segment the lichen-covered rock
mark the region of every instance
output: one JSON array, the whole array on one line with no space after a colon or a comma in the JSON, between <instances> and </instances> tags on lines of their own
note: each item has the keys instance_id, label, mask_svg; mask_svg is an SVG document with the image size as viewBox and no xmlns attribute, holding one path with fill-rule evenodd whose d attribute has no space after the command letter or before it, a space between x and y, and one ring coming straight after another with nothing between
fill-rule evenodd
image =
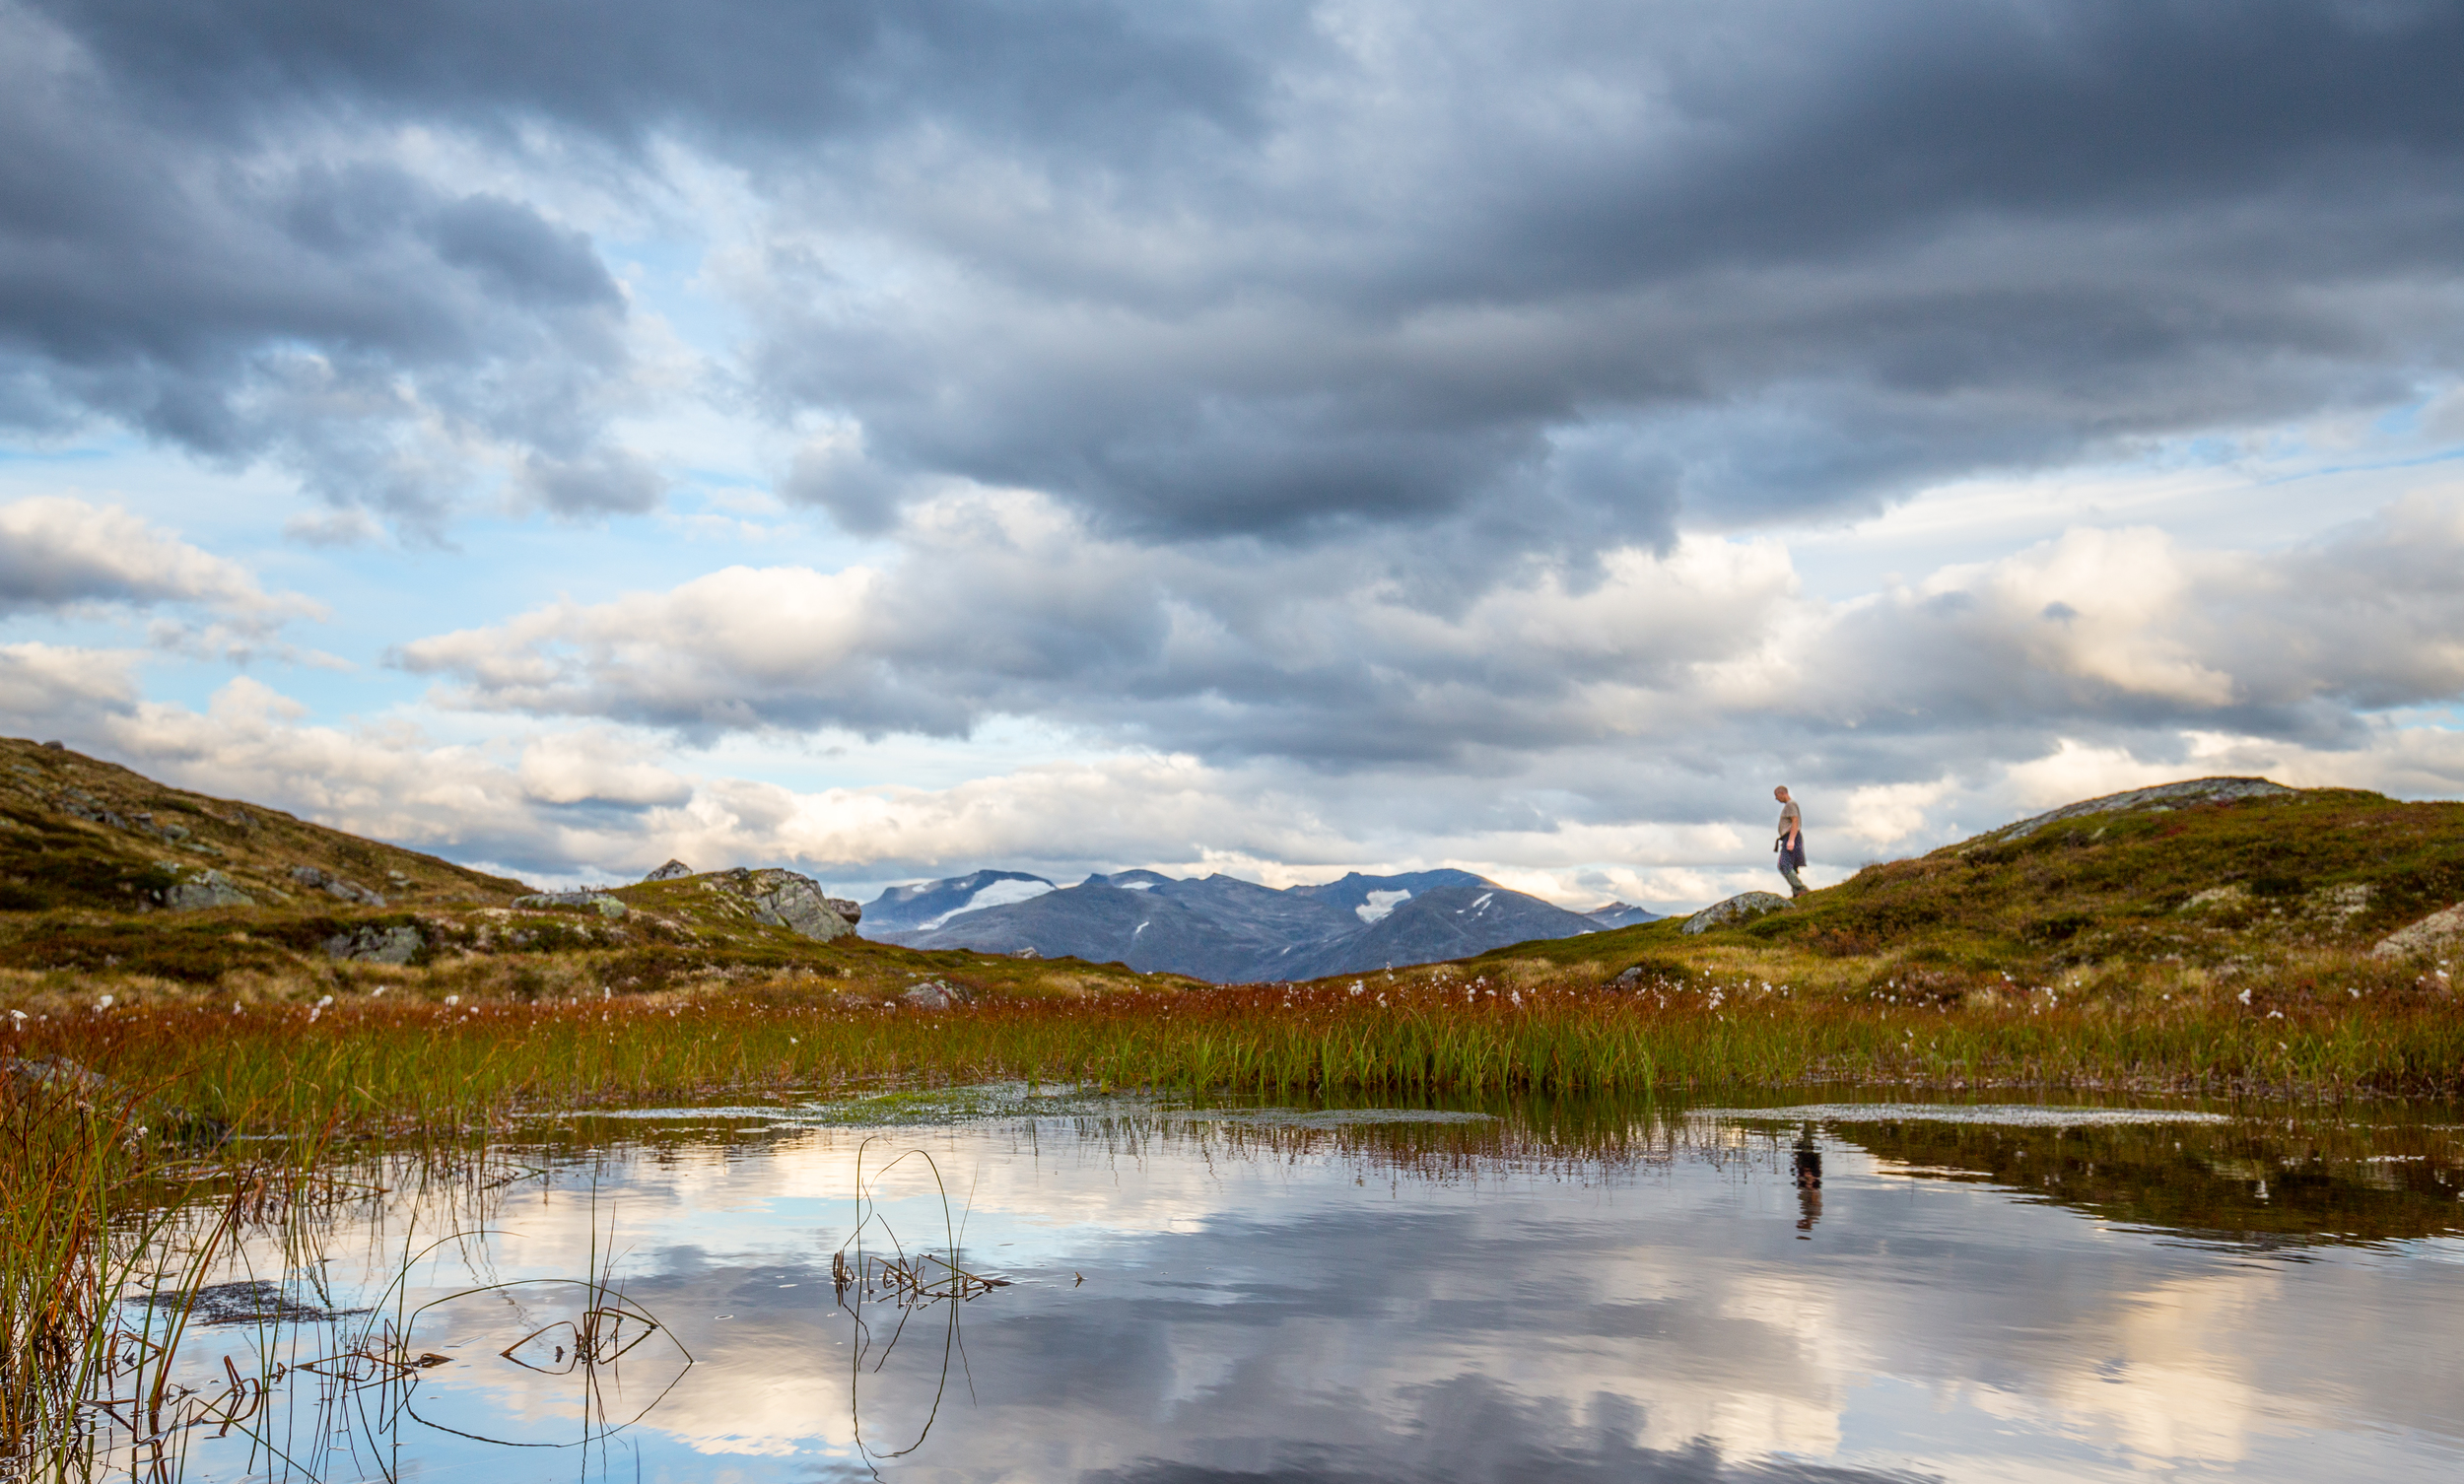
<instances>
[{"instance_id":1,"label":"lichen-covered rock","mask_svg":"<svg viewBox=\"0 0 2464 1484\"><path fill-rule=\"evenodd\" d=\"M899 996L901 1002L915 1009L932 1011L943 1010L970 1003L974 997L970 991L938 979L927 979L909 988Z\"/></svg>"},{"instance_id":2,"label":"lichen-covered rock","mask_svg":"<svg viewBox=\"0 0 2464 1484\"><path fill-rule=\"evenodd\" d=\"M827 942L853 932L861 911L854 902L825 898L818 884L808 877L785 869L737 869L714 874L705 881L706 887L739 896L750 902L755 918L766 925L784 926L806 936Z\"/></svg>"},{"instance_id":3,"label":"lichen-covered rock","mask_svg":"<svg viewBox=\"0 0 2464 1484\"><path fill-rule=\"evenodd\" d=\"M303 865L293 867L291 874L294 880L305 886L321 891L340 900L382 909L387 905L382 896L350 880L315 867Z\"/></svg>"},{"instance_id":4,"label":"lichen-covered rock","mask_svg":"<svg viewBox=\"0 0 2464 1484\"><path fill-rule=\"evenodd\" d=\"M106 807L99 798L83 789L73 787L63 790L59 797L58 806L62 812L76 818L124 830L130 829L129 821Z\"/></svg>"},{"instance_id":5,"label":"lichen-covered rock","mask_svg":"<svg viewBox=\"0 0 2464 1484\"><path fill-rule=\"evenodd\" d=\"M2005 842L2020 840L2054 823L2086 816L2139 810L2158 812L2197 804L2230 802L2251 798L2290 795L2296 791L2259 776L2221 776L2188 780L2121 792L2067 805L1979 837L1980 841Z\"/></svg>"},{"instance_id":6,"label":"lichen-covered rock","mask_svg":"<svg viewBox=\"0 0 2464 1484\"><path fill-rule=\"evenodd\" d=\"M211 869L189 876L175 862L157 862L160 866L182 877L164 892L164 904L172 910L187 911L254 905L254 899L241 890L221 871Z\"/></svg>"},{"instance_id":7,"label":"lichen-covered rock","mask_svg":"<svg viewBox=\"0 0 2464 1484\"><path fill-rule=\"evenodd\" d=\"M590 890L531 894L513 899L513 907L530 909L577 908L589 910L611 919L624 917L627 911L625 903L604 893Z\"/></svg>"},{"instance_id":8,"label":"lichen-covered rock","mask_svg":"<svg viewBox=\"0 0 2464 1484\"><path fill-rule=\"evenodd\" d=\"M2247 887L2239 882L2204 890L2193 895L2177 910L2186 912L2212 908L2236 906L2247 902L2249 895Z\"/></svg>"},{"instance_id":9,"label":"lichen-covered rock","mask_svg":"<svg viewBox=\"0 0 2464 1484\"><path fill-rule=\"evenodd\" d=\"M326 939L322 946L330 958L393 965L407 964L425 945L424 937L415 926L399 926L390 928L365 927L351 933L335 935Z\"/></svg>"},{"instance_id":10,"label":"lichen-covered rock","mask_svg":"<svg viewBox=\"0 0 2464 1484\"><path fill-rule=\"evenodd\" d=\"M686 878L697 874L688 864L678 859L671 858L661 866L650 872L643 878L644 882L656 882Z\"/></svg>"},{"instance_id":11,"label":"lichen-covered rock","mask_svg":"<svg viewBox=\"0 0 2464 1484\"><path fill-rule=\"evenodd\" d=\"M1769 892L1749 891L1713 905L1693 914L1680 926L1680 931L1689 935L1699 934L1714 927L1751 920L1772 911L1787 909L1790 900Z\"/></svg>"},{"instance_id":12,"label":"lichen-covered rock","mask_svg":"<svg viewBox=\"0 0 2464 1484\"><path fill-rule=\"evenodd\" d=\"M2464 939L2464 904L2457 904L2430 914L2387 936L2369 949L2369 956L2382 959L2403 958L2414 954L2430 952Z\"/></svg>"}]
</instances>

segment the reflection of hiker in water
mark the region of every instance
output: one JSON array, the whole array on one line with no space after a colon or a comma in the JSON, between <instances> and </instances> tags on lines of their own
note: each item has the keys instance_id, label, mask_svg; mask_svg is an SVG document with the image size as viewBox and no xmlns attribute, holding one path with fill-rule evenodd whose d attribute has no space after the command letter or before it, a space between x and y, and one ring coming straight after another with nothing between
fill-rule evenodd
<instances>
[{"instance_id":1,"label":"reflection of hiker in water","mask_svg":"<svg viewBox=\"0 0 2464 1484\"><path fill-rule=\"evenodd\" d=\"M1783 785L1774 788L1774 798L1783 804L1777 827L1779 837L1775 842L1778 870L1792 890L1792 898L1801 898L1809 892L1799 873L1806 861L1800 806L1791 798L1789 789Z\"/></svg>"},{"instance_id":2,"label":"reflection of hiker in water","mask_svg":"<svg viewBox=\"0 0 2464 1484\"><path fill-rule=\"evenodd\" d=\"M1800 1197L1801 1219L1796 1225L1802 1240L1810 1240L1810 1232L1821 1215L1821 1155L1814 1135L1813 1124L1805 1124L1792 1153L1792 1167Z\"/></svg>"}]
</instances>

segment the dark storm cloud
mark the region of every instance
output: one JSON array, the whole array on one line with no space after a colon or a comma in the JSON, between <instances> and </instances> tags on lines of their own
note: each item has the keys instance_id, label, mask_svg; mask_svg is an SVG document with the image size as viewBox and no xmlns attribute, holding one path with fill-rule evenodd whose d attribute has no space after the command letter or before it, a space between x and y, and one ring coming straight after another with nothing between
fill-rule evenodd
<instances>
[{"instance_id":1,"label":"dark storm cloud","mask_svg":"<svg viewBox=\"0 0 2464 1484\"><path fill-rule=\"evenodd\" d=\"M949 118L970 129L1114 156L1148 150L1157 120L1178 117L1231 130L1255 126L1260 87L1277 54L1306 43L1306 6L1286 0L1159 8L1082 0L712 0L696 4L557 0L512 7L478 0L419 0L376 8L325 6L310 0L232 0L170 10L130 0L35 0L139 89L150 111L228 134L253 130L303 102L472 125L493 132L530 120L558 124L634 148L659 130L681 131L719 148L791 147L911 127L922 114Z\"/></svg>"},{"instance_id":2,"label":"dark storm cloud","mask_svg":"<svg viewBox=\"0 0 2464 1484\"><path fill-rule=\"evenodd\" d=\"M1069 195L1066 151L1033 140L1011 152L1021 177L965 172L945 191L898 156L831 177L813 216L856 210L948 269L929 312L902 312L817 278L791 253L752 290L772 329L756 364L787 404L852 411L885 466L1049 488L1150 540L1461 520L1483 527L1488 551L1581 551L1608 539L1664 540L1680 506L1718 522L1875 503L1929 479L2069 459L2131 439L2404 400L2458 354L2451 244L2464 225L2464 95L2442 82L2464 63L2464 15L2445 7L1909 5L1870 7L1741 6L1700 13L1589 5L1387 15L1376 47L1293 59L1267 141L1194 139L1179 170Z\"/></svg>"},{"instance_id":3,"label":"dark storm cloud","mask_svg":"<svg viewBox=\"0 0 2464 1484\"><path fill-rule=\"evenodd\" d=\"M862 437L797 462L782 489L870 532L947 476L1045 489L1136 540L1342 539L1408 526L1405 583L1486 582L1517 561L1669 539L1683 516L1722 523L1867 507L1932 479L2064 461L2131 440L2404 401L2464 352L2451 248L2464 222L2464 11L2433 3L1751 3L1694 9L1571 0L1531 5L856 3L318 5L273 0L164 8L114 0L40 0L8 66L0 410L26 424L101 412L221 457L280 450L331 498L438 515L468 451L411 431L433 413L546 469L604 470L624 305L586 243L519 194L467 194L401 173L382 143L404 128L442 131L522 171L578 168L624 190L654 178L660 141L743 170L765 215L732 279L757 330L745 361L758 401L782 418L836 415ZM557 509L635 511L656 498L650 481L532 475L527 492Z\"/></svg>"},{"instance_id":4,"label":"dark storm cloud","mask_svg":"<svg viewBox=\"0 0 2464 1484\"><path fill-rule=\"evenodd\" d=\"M376 507L433 533L472 475L471 444L495 440L553 459L588 456L600 438L602 385L622 369L624 300L585 237L521 200L443 187L382 159L352 159L356 143L299 119L297 136L232 151L194 130L157 126L128 84L22 10L7 17L13 43L0 62L0 413L22 427L66 428L99 414L221 463L275 457L336 505Z\"/></svg>"}]
</instances>

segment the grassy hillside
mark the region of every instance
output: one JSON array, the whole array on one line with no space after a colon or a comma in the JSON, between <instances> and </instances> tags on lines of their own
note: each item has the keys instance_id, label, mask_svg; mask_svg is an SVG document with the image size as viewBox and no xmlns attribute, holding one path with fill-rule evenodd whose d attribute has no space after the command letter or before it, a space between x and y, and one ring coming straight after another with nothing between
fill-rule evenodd
<instances>
[{"instance_id":1,"label":"grassy hillside","mask_svg":"<svg viewBox=\"0 0 2464 1484\"><path fill-rule=\"evenodd\" d=\"M878 998L934 976L978 991L1061 995L1167 979L1072 961L1022 961L962 951L919 952L845 936L826 943L757 919L751 904L707 876L614 888L621 916L587 907L515 905L530 886L315 825L264 807L175 789L114 765L21 739L0 739L0 996L26 1005L68 997L175 997L200 991L252 1000L289 1000L393 989L428 997L574 998L766 984Z\"/></svg>"},{"instance_id":2,"label":"grassy hillside","mask_svg":"<svg viewBox=\"0 0 2464 1484\"><path fill-rule=\"evenodd\" d=\"M2282 790L2256 797L2081 804L2041 827L2011 826L1918 857L1868 865L1848 881L1767 914L1688 935L1680 918L1551 944L1517 945L1472 962L1611 975L1638 964L1652 979L1722 974L1833 989L1954 998L2017 987L2126 989L2235 982L2279 998L2313 989L2342 994L2354 982L2406 983L2435 971L2436 952L2371 959L2366 951L2394 931L2464 899L2464 802L2404 803L2356 789Z\"/></svg>"},{"instance_id":3,"label":"grassy hillside","mask_svg":"<svg viewBox=\"0 0 2464 1484\"><path fill-rule=\"evenodd\" d=\"M183 881L195 883L214 871L262 904L291 905L302 896L322 896L293 874L300 867L317 870L402 905L502 905L529 888L439 859L304 822L282 812L171 788L115 765L21 739L0 738L0 911L16 913L68 910L125 914L153 910Z\"/></svg>"}]
</instances>

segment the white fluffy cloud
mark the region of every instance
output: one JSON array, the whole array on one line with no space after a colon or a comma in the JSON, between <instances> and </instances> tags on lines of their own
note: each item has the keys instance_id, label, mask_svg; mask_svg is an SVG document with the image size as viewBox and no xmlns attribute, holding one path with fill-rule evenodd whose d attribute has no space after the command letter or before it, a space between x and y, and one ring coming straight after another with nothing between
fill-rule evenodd
<instances>
[{"instance_id":1,"label":"white fluffy cloud","mask_svg":"<svg viewBox=\"0 0 2464 1484\"><path fill-rule=\"evenodd\" d=\"M237 615L293 614L317 611L297 595L269 596L245 568L196 547L121 508L60 496L28 498L0 506L0 612L57 609L84 603L195 603Z\"/></svg>"},{"instance_id":2,"label":"white fluffy cloud","mask_svg":"<svg viewBox=\"0 0 2464 1484\"><path fill-rule=\"evenodd\" d=\"M20 724L94 723L103 717L128 709L138 701L132 654L31 642L0 644L0 711Z\"/></svg>"},{"instance_id":3,"label":"white fluffy cloud","mask_svg":"<svg viewBox=\"0 0 2464 1484\"><path fill-rule=\"evenodd\" d=\"M2365 711L2447 702L2464 693L2464 586L2453 578L2464 559L2464 494L2414 496L2308 542L2275 552L2190 550L2159 529L2080 529L1997 562L1951 568L1843 611L1822 641L1816 698L1829 718L1864 724L1929 724L2072 718L2217 725L2321 740L2354 733Z\"/></svg>"},{"instance_id":4,"label":"white fluffy cloud","mask_svg":"<svg viewBox=\"0 0 2464 1484\"><path fill-rule=\"evenodd\" d=\"M2325 742L2356 739L2369 711L2441 702L2464 691L2464 498L2415 498L2308 544L2274 552L2193 550L2156 528L2079 529L1995 562L1954 566L1865 598L1831 604L1805 597L1781 543L1686 537L1665 551L1614 549L1580 573L1556 566L1465 595L1411 589L1367 564L1276 554L1208 562L1103 540L1032 497L976 495L947 500L908 531L903 559L881 569L729 568L673 588L588 605L565 603L401 646L403 665L444 679L447 706L673 727L692 734L770 727L954 733L1000 714L1062 719L1112 744L1335 769L1373 758L1409 763L1608 744L1689 746L1715 734L1799 734L1829 727L1868 737L1959 734L1960 763L1993 757L1997 729L2025 757L2077 728L2204 728Z\"/></svg>"},{"instance_id":5,"label":"white fluffy cloud","mask_svg":"<svg viewBox=\"0 0 2464 1484\"><path fill-rule=\"evenodd\" d=\"M644 761L638 748L602 730L557 733L536 738L523 748L515 774L526 796L542 803L565 805L597 802L629 806L678 805L692 798L693 784L679 775Z\"/></svg>"},{"instance_id":6,"label":"white fluffy cloud","mask_svg":"<svg viewBox=\"0 0 2464 1484\"><path fill-rule=\"evenodd\" d=\"M404 643L400 664L447 680L438 699L450 706L668 726L701 735L729 729L833 725L862 732L963 733L992 715L1037 715L1112 733L1117 740L1216 756L1284 755L1313 763L1623 736L1656 728L1667 697L1753 685L1759 650L1789 629L1794 574L1774 542L1684 541L1664 556L1630 548L1606 554L1593 574L1541 569L1525 581L1466 592L1415 590L1354 549L1192 554L1106 540L1049 502L1028 495L976 492L941 500L903 529L903 558L886 569L730 568L671 588L590 605L558 602L500 624Z\"/></svg>"},{"instance_id":7,"label":"white fluffy cloud","mask_svg":"<svg viewBox=\"0 0 2464 1484\"><path fill-rule=\"evenodd\" d=\"M210 553L123 508L62 496L35 496L0 506L0 615L38 614L59 616L171 610L149 625L149 638L158 647L243 659L265 645L283 625L294 618L324 619L326 609L296 593L268 593L244 566ZM326 657L278 646L285 656L324 661ZM179 610L204 616L201 623L177 614Z\"/></svg>"}]
</instances>

